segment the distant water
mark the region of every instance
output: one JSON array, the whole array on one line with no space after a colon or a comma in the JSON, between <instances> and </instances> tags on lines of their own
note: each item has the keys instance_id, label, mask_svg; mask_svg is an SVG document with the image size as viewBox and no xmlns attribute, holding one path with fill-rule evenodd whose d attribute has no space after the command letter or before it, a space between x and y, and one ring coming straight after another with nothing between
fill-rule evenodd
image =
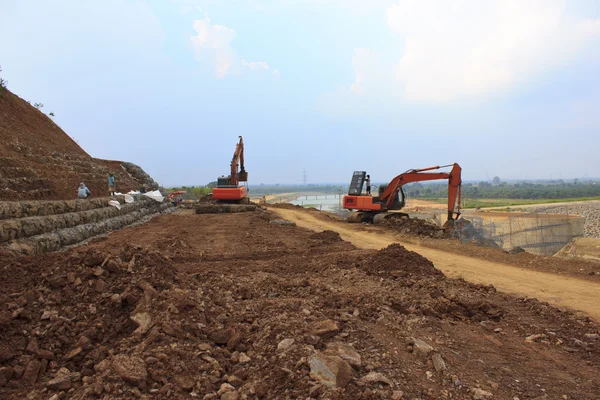
<instances>
[{"instance_id":1,"label":"distant water","mask_svg":"<svg viewBox=\"0 0 600 400\"><path fill-rule=\"evenodd\" d=\"M298 197L294 200L290 202L291 204L298 205L305 207L313 207L320 210L324 211L335 212L340 211L343 195L332 194L326 195L323 194L319 195L303 195Z\"/></svg>"}]
</instances>

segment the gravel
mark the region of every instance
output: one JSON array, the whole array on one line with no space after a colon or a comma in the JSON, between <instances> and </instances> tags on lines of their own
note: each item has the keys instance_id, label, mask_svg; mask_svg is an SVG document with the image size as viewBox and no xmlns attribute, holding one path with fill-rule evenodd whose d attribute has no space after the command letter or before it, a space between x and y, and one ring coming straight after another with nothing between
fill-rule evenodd
<instances>
[{"instance_id":1,"label":"gravel","mask_svg":"<svg viewBox=\"0 0 600 400\"><path fill-rule=\"evenodd\" d=\"M584 237L593 238L600 238L600 202L593 201L586 204L559 205L528 208L528 211L539 213L560 214L569 214L582 216L585 220Z\"/></svg>"}]
</instances>

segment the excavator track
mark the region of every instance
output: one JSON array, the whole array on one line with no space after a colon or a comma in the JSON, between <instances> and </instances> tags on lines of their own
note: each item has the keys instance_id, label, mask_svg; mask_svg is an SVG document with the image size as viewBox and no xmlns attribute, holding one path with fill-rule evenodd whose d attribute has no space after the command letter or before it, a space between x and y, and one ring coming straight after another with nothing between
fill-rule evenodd
<instances>
[{"instance_id":1,"label":"excavator track","mask_svg":"<svg viewBox=\"0 0 600 400\"><path fill-rule=\"evenodd\" d=\"M381 213L369 212L352 212L346 217L346 222L351 223L365 223L380 224L386 221L402 218L409 218L409 215L405 213L393 212L385 212Z\"/></svg>"},{"instance_id":2,"label":"excavator track","mask_svg":"<svg viewBox=\"0 0 600 400\"><path fill-rule=\"evenodd\" d=\"M395 220L403 218L410 218L408 214L404 213L396 212L383 212L385 213L380 213L375 215L373 219L373 223L376 224L380 224L385 222L386 221Z\"/></svg>"},{"instance_id":3,"label":"excavator track","mask_svg":"<svg viewBox=\"0 0 600 400\"><path fill-rule=\"evenodd\" d=\"M372 223L375 216L375 214L371 212L353 212L348 215L345 222L352 223Z\"/></svg>"}]
</instances>

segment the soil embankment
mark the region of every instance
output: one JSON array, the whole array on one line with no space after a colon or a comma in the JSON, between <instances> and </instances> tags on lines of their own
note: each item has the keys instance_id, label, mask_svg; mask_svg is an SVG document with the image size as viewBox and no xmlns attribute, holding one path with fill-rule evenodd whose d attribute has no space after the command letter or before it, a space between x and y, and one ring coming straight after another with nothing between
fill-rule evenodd
<instances>
[{"instance_id":1,"label":"soil embankment","mask_svg":"<svg viewBox=\"0 0 600 400\"><path fill-rule=\"evenodd\" d=\"M397 244L380 250L360 249L343 240L332 230L319 233L297 227L269 223L275 217L265 212L196 215L191 210L157 218L144 225L126 229L76 249L39 256L15 258L0 254L5 284L0 287L0 397L9 399L88 398L178 398L265 399L290 398L369 399L464 399L561 398L596 399L600 382L600 355L599 326L589 319L535 300L498 293L493 287L445 277L429 260Z\"/></svg>"},{"instance_id":2,"label":"soil embankment","mask_svg":"<svg viewBox=\"0 0 600 400\"><path fill-rule=\"evenodd\" d=\"M70 137L46 115L6 89L0 96L0 173L0 200L57 200L72 199L76 197L79 183L84 181L94 196L107 196L107 177L109 173L114 173L118 191L125 192L142 188L154 189L159 186L139 167L130 163L92 158Z\"/></svg>"}]
</instances>

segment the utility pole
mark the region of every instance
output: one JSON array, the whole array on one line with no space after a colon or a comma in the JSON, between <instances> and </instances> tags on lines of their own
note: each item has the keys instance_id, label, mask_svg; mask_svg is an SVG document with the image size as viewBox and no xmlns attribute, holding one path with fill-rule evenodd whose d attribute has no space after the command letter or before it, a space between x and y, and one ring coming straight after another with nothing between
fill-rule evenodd
<instances>
[{"instance_id":1,"label":"utility pole","mask_svg":"<svg viewBox=\"0 0 600 400\"><path fill-rule=\"evenodd\" d=\"M307 179L306 168L304 168L303 171L303 185L306 186L307 186Z\"/></svg>"}]
</instances>

